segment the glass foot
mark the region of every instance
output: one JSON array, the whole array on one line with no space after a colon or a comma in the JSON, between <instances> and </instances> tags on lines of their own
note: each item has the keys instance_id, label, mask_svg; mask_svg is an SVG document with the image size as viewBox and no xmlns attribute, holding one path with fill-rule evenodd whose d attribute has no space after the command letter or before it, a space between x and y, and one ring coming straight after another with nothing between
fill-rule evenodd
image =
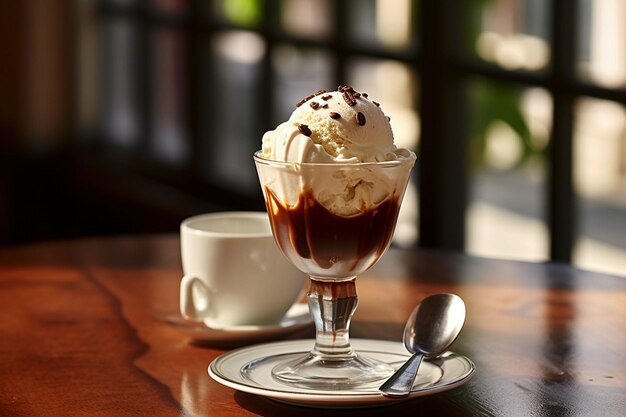
<instances>
[{"instance_id":1,"label":"glass foot","mask_svg":"<svg viewBox=\"0 0 626 417\"><path fill-rule=\"evenodd\" d=\"M311 353L292 361L277 365L272 371L273 377L284 384L302 387L321 389L333 389L352 388L378 381L384 381L393 374L394 368L383 362L369 358L363 355L353 354L349 357L340 359L336 358L326 359Z\"/></svg>"},{"instance_id":2,"label":"glass foot","mask_svg":"<svg viewBox=\"0 0 626 417\"><path fill-rule=\"evenodd\" d=\"M315 344L310 352L276 365L272 370L272 375L275 380L287 385L308 388L342 390L385 380L394 373L394 369L388 364L357 353L352 348L349 341L349 327L351 318L358 302L354 277L340 281L325 281L311 277L307 299L310 313L314 320L316 329L316 337Z\"/></svg>"}]
</instances>

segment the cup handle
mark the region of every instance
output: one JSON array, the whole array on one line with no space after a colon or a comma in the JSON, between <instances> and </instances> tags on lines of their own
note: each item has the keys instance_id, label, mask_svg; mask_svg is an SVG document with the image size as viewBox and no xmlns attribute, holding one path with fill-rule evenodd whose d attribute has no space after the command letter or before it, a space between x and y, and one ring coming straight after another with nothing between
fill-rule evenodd
<instances>
[{"instance_id":1,"label":"cup handle","mask_svg":"<svg viewBox=\"0 0 626 417\"><path fill-rule=\"evenodd\" d=\"M210 303L209 294L209 290L206 286L203 281L196 277L191 275L184 275L181 281L180 288L180 312L185 319L197 321L203 321L208 314ZM203 293L205 300L204 306L200 309L197 308L194 301L194 296L193 292L195 287L199 287Z\"/></svg>"}]
</instances>

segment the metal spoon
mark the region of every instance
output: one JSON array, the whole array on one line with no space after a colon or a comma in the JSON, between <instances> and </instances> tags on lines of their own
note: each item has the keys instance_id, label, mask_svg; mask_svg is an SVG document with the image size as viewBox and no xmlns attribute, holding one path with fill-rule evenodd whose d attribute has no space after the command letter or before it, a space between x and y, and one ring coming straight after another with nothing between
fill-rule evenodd
<instances>
[{"instance_id":1,"label":"metal spoon","mask_svg":"<svg viewBox=\"0 0 626 417\"><path fill-rule=\"evenodd\" d=\"M404 346L414 355L389 378L379 389L384 395L392 397L403 397L408 396L411 390L423 357L429 358L438 356L447 350L459 334L464 324L466 310L463 300L454 294L436 294L426 298L419 303L411 314L405 326L403 337Z\"/></svg>"}]
</instances>

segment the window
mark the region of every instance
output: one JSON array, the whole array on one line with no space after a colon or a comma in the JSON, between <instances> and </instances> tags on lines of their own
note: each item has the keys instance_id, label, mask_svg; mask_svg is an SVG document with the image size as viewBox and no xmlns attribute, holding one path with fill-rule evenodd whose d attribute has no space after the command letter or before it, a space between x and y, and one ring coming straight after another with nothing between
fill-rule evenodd
<instances>
[{"instance_id":1,"label":"window","mask_svg":"<svg viewBox=\"0 0 626 417\"><path fill-rule=\"evenodd\" d=\"M347 0L212 0L111 0L87 3L79 2L80 123L84 146L126 149L133 163L156 168L142 172L203 198L220 198L226 208L262 199L250 155L259 146L261 134L289 116L295 102L311 91L347 82L376 96L391 117L397 142L419 152L417 171L406 197L395 243L464 249L475 254L537 260L573 261L580 266L626 274L626 90L626 8L621 0L515 0L471 1ZM209 189L231 194L201 195Z\"/></svg>"}]
</instances>

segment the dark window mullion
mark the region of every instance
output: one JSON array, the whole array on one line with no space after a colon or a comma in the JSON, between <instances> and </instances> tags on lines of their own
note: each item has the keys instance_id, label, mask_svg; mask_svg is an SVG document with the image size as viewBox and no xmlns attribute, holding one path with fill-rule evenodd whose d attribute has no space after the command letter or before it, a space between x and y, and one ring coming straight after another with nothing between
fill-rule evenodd
<instances>
[{"instance_id":1,"label":"dark window mullion","mask_svg":"<svg viewBox=\"0 0 626 417\"><path fill-rule=\"evenodd\" d=\"M146 163L146 157L149 153L150 144L153 133L152 115L153 111L153 95L152 90L154 71L152 71L151 58L153 47L152 42L155 27L149 19L148 2L147 0L140 1L141 11L137 19L138 41L138 86L139 108L141 132L139 139L137 151L137 158Z\"/></svg>"},{"instance_id":2,"label":"dark window mullion","mask_svg":"<svg viewBox=\"0 0 626 417\"><path fill-rule=\"evenodd\" d=\"M481 61L468 59L460 60L459 66L461 71L468 74L481 76L490 79L527 85L531 87L535 86L549 89L553 88L554 81L551 77L552 73L544 72L528 72L507 70L492 64ZM626 89L622 89L608 88L582 81L578 79L570 78L567 82L569 91L575 95L582 95L602 99L619 102L626 105ZM573 72L569 70L567 72L573 77Z\"/></svg>"},{"instance_id":3,"label":"dark window mullion","mask_svg":"<svg viewBox=\"0 0 626 417\"><path fill-rule=\"evenodd\" d=\"M341 84L345 84L347 75L346 40L348 36L347 26L348 27L347 19L348 18L346 1L333 1L332 4L334 8L333 13L334 20L333 25L333 31L332 35L331 46L334 52L333 72L332 72L334 80L337 85ZM330 89L336 86L329 86Z\"/></svg>"},{"instance_id":4,"label":"dark window mullion","mask_svg":"<svg viewBox=\"0 0 626 417\"><path fill-rule=\"evenodd\" d=\"M459 70L468 75L475 75L489 79L510 83L514 83L547 88L550 81L548 72L531 72L507 70L496 65L475 59L467 58L462 58L459 62Z\"/></svg>"},{"instance_id":5,"label":"dark window mullion","mask_svg":"<svg viewBox=\"0 0 626 417\"><path fill-rule=\"evenodd\" d=\"M202 24L199 17L202 12L199 0L192 0L189 7L189 22L185 33L187 49L186 82L186 95L188 114L188 127L190 146L190 160L188 176L192 178L199 176L202 169L203 159L201 156L202 118L201 110L203 107L203 99L202 95L205 90L203 87L203 77L211 75L202 73L203 65L203 43L204 39L200 36ZM212 136L203 140L214 140ZM213 114L211 111L206 114Z\"/></svg>"},{"instance_id":6,"label":"dark window mullion","mask_svg":"<svg viewBox=\"0 0 626 417\"><path fill-rule=\"evenodd\" d=\"M461 27L462 5L453 0L425 1L420 2L420 68L421 137L418 163L420 198L419 216L420 245L424 246L460 250L464 250L465 230L465 213L467 202L467 182L465 148L465 108L462 91L462 74L457 71L453 64L457 53L454 48L458 40L457 28Z\"/></svg>"},{"instance_id":7,"label":"dark window mullion","mask_svg":"<svg viewBox=\"0 0 626 417\"><path fill-rule=\"evenodd\" d=\"M552 138L549 145L548 206L548 225L550 232L550 259L559 261L570 262L574 240L576 236L575 227L576 201L573 188L573 108L575 97L573 89L575 84L576 18L577 1L568 0L552 0L552 47L553 55L552 70L548 85L553 97L553 121Z\"/></svg>"},{"instance_id":8,"label":"dark window mullion","mask_svg":"<svg viewBox=\"0 0 626 417\"><path fill-rule=\"evenodd\" d=\"M257 101L255 106L257 110L256 117L255 123L259 136L254 139L258 144L263 133L273 128L272 124L275 119L276 105L276 97L274 72L272 66L272 55L278 41L278 34L280 31L280 21L278 0L266 0L263 4L263 18L260 29L260 34L266 42L266 52L262 59L260 67L261 74L257 79L257 89L258 93L255 98Z\"/></svg>"},{"instance_id":9,"label":"dark window mullion","mask_svg":"<svg viewBox=\"0 0 626 417\"><path fill-rule=\"evenodd\" d=\"M577 95L583 95L600 99L614 101L626 105L626 89L615 89L605 88L597 85L581 82L576 82L574 85L574 90Z\"/></svg>"}]
</instances>

